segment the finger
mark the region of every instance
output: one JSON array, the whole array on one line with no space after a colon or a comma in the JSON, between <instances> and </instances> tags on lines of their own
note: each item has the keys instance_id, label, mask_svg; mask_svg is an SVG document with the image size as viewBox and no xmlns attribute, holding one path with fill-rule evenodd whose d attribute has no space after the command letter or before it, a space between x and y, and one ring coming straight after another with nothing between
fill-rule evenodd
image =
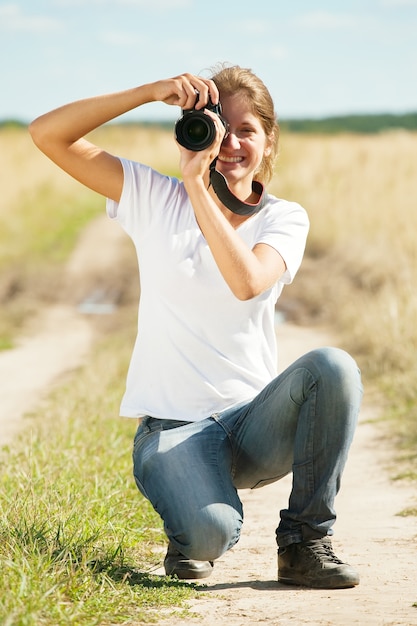
<instances>
[{"instance_id":1,"label":"finger","mask_svg":"<svg viewBox=\"0 0 417 626\"><path fill-rule=\"evenodd\" d=\"M206 79L186 73L172 79L172 94L170 98L171 102L176 104L184 109L203 109L208 103L210 99L213 104L217 104L219 100L218 88L212 80Z\"/></svg>"},{"instance_id":2,"label":"finger","mask_svg":"<svg viewBox=\"0 0 417 626\"><path fill-rule=\"evenodd\" d=\"M194 108L200 96L200 87L201 87L195 77L187 74L183 78L183 89L184 99L183 108L188 109Z\"/></svg>"},{"instance_id":3,"label":"finger","mask_svg":"<svg viewBox=\"0 0 417 626\"><path fill-rule=\"evenodd\" d=\"M223 140L226 133L226 129L224 125L217 114L212 111L208 109L204 110L205 115L209 116L213 121L216 128L216 132L217 136L220 140L221 141Z\"/></svg>"},{"instance_id":4,"label":"finger","mask_svg":"<svg viewBox=\"0 0 417 626\"><path fill-rule=\"evenodd\" d=\"M189 74L185 74L181 76L183 81L182 85L185 97L184 108L195 108L199 110L203 109L210 101L214 104L217 104L219 100L219 96L217 87L213 81Z\"/></svg>"},{"instance_id":5,"label":"finger","mask_svg":"<svg viewBox=\"0 0 417 626\"><path fill-rule=\"evenodd\" d=\"M199 99L196 105L195 109L202 109L211 101L212 104L218 104L219 98L218 90L216 84L211 80L198 78L199 82L196 88L199 92Z\"/></svg>"},{"instance_id":6,"label":"finger","mask_svg":"<svg viewBox=\"0 0 417 626\"><path fill-rule=\"evenodd\" d=\"M170 81L170 95L165 99L170 101L171 104L177 105L184 109L189 109L193 108L196 100L196 91L192 83L193 75L185 74L172 78Z\"/></svg>"}]
</instances>

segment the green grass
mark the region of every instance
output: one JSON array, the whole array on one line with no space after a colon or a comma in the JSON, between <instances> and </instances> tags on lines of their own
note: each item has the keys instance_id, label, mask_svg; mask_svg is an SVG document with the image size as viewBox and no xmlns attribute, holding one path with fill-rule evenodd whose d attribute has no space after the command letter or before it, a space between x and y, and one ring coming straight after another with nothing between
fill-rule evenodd
<instances>
[{"instance_id":1,"label":"green grass","mask_svg":"<svg viewBox=\"0 0 417 626\"><path fill-rule=\"evenodd\" d=\"M80 187L78 193L62 193L52 184L42 184L30 193L22 194L12 211L0 215L0 303L2 308L0 319L0 350L14 348L14 338L28 317L42 300L48 301L53 298L59 288L62 269L74 248L78 237L88 222L102 212L104 201L99 196Z\"/></svg>"},{"instance_id":2,"label":"green grass","mask_svg":"<svg viewBox=\"0 0 417 626\"><path fill-rule=\"evenodd\" d=\"M29 419L30 425L12 448L5 448L1 458L0 527L0 623L4 626L123 624L153 621L184 605L184 601L197 593L194 586L154 574L162 559L165 541L160 518L135 487L131 467L131 450L135 421L118 418L118 408L124 384L126 367L132 339L126 330L101 341L88 368L72 375Z\"/></svg>"},{"instance_id":3,"label":"green grass","mask_svg":"<svg viewBox=\"0 0 417 626\"><path fill-rule=\"evenodd\" d=\"M163 556L165 540L159 517L137 491L131 472L131 451L134 423L117 417L135 330L135 313L118 312L123 329L102 340L87 368L70 376L27 421L29 427L0 457L0 625L5 626L37 626L135 624L160 620L174 610L186 610L185 601L198 593L194 586L154 574ZM299 322L309 325L316 322L334 330L343 345L359 360L367 387L376 385L384 397L384 417L390 420L393 441L398 449L397 478L416 481L417 406L415 372L417 298L413 287L417 260L415 252L415 137L400 135L371 138L338 137L327 139L301 136L284 138L282 161L271 192L299 201L308 208L312 223L307 255L294 284L284 291L284 298L300 313ZM39 302L60 300L57 285L64 264L85 224L103 210L103 200L90 192L52 180L48 174L35 177L37 184L21 192L6 216L0 213L0 349L13 346L14 337ZM141 160L140 148L152 149L152 158L142 158L156 166L163 157L165 172L175 164L171 134L148 137L149 130L103 129L103 138L119 145L118 153ZM34 155L34 171L44 172ZM415 507L408 507L402 514L416 515ZM9 184L13 190L19 182L10 177ZM16 162L30 153L24 148ZM130 284L131 270L123 267Z\"/></svg>"},{"instance_id":4,"label":"green grass","mask_svg":"<svg viewBox=\"0 0 417 626\"><path fill-rule=\"evenodd\" d=\"M16 264L33 266L33 264L45 266L65 262L73 249L78 236L87 223L95 216L103 212L103 199L97 195L81 188L78 194L71 193L63 194L53 186L49 184L44 184L29 193L24 193L17 206L13 208L12 214L8 213L0 216L0 270Z\"/></svg>"}]
</instances>

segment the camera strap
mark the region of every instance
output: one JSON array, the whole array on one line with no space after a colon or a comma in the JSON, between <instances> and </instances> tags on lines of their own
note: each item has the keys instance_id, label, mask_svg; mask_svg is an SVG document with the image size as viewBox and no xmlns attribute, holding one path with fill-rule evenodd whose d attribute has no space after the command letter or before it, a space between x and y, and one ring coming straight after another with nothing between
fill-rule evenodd
<instances>
[{"instance_id":1,"label":"camera strap","mask_svg":"<svg viewBox=\"0 0 417 626\"><path fill-rule=\"evenodd\" d=\"M253 215L261 210L265 204L266 200L266 196L263 185L258 181L252 181L252 190L259 195L259 201L255 204L249 203L239 200L230 190L227 181L223 174L218 172L215 168L217 158L210 164L210 183L217 196L224 205L230 210L236 214L243 216L249 216Z\"/></svg>"}]
</instances>

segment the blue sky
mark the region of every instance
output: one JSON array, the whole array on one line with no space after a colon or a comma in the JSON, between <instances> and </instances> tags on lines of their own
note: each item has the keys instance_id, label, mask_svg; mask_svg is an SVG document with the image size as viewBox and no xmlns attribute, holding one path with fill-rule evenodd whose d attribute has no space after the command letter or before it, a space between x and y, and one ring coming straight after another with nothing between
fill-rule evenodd
<instances>
[{"instance_id":1,"label":"blue sky","mask_svg":"<svg viewBox=\"0 0 417 626\"><path fill-rule=\"evenodd\" d=\"M315 0L116 0L0 0L0 119L11 117L27 121L48 110L75 99L125 89L145 82L176 75L185 71L200 73L221 60L251 68L268 84L280 118L315 117L347 113L404 112L417 110L417 0ZM159 104L149 104L130 114L129 119L175 119L179 113L175 108Z\"/></svg>"}]
</instances>

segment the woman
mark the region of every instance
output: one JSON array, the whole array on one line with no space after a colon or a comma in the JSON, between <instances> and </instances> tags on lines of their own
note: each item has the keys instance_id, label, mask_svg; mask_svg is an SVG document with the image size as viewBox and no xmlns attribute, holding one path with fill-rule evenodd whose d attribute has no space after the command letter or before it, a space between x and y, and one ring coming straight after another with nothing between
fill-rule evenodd
<instances>
[{"instance_id":1,"label":"woman","mask_svg":"<svg viewBox=\"0 0 417 626\"><path fill-rule=\"evenodd\" d=\"M71 176L107 198L107 211L131 236L138 254L141 282L138 334L129 369L121 415L140 418L134 444L134 476L139 489L161 515L169 542L164 564L166 572L182 578L203 578L211 574L214 561L238 541L244 513L237 489L259 487L293 472L293 484L287 509L281 511L277 532L279 582L322 588L352 587L360 582L356 571L333 554L330 537L336 517L333 505L356 424L361 398L360 374L351 356L333 347L310 351L277 377L274 320L275 303L284 285L292 281L303 256L308 227L307 215L300 205L267 195L263 187L271 178L278 142L278 129L272 98L262 81L247 68L221 66L211 79L185 74L120 92L71 103L36 119L29 127L36 146ZM155 101L202 112L214 130L214 141L205 149L189 149L179 144L182 182L163 175L146 166L114 156L83 139L88 132L130 110ZM215 107L221 102L222 116Z\"/></svg>"}]
</instances>

